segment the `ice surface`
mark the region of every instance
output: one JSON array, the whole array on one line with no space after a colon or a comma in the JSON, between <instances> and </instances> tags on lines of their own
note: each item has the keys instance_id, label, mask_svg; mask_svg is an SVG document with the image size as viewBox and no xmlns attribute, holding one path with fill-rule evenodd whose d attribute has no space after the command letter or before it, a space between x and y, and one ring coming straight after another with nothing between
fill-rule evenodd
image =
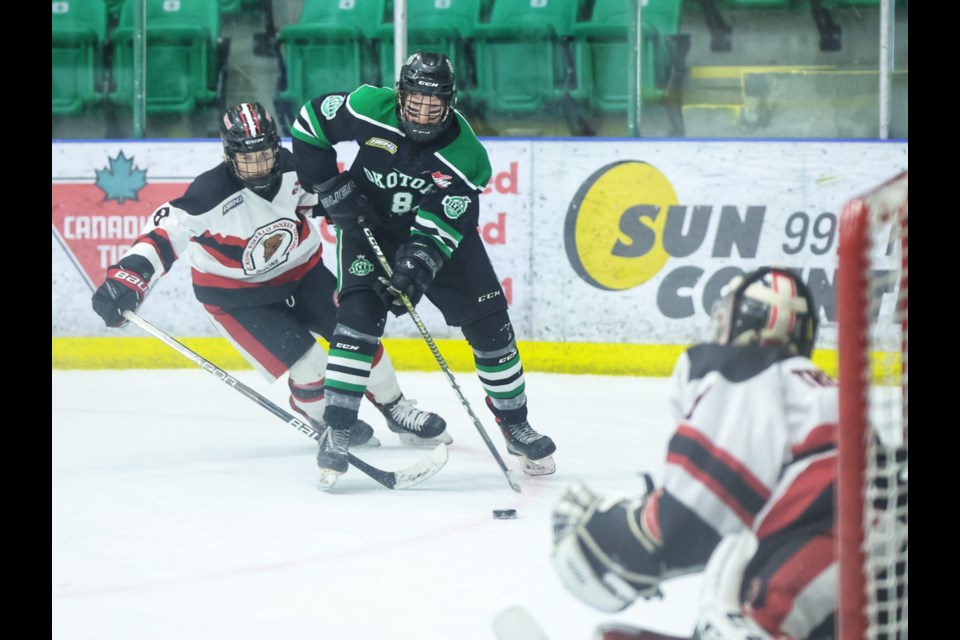
<instances>
[{"instance_id":1,"label":"ice surface","mask_svg":"<svg viewBox=\"0 0 960 640\"><path fill-rule=\"evenodd\" d=\"M660 478L667 439L672 429L667 416L666 379L527 373L531 425L557 441L557 474L536 479L523 475L506 450L473 373L455 373L457 382L506 463L519 475L524 492L514 492L442 372L399 372L405 395L446 418L453 440L448 464L435 477L408 491L389 491L352 467L330 493L317 490L316 443L225 384L200 369L110 371L52 371L52 637L57 640L320 640L492 640L495 614L515 604L527 608L552 640L589 640L597 623L619 621L681 635L692 631L699 575L667 582L663 601L639 602L620 614L596 612L566 592L550 566L550 510L565 487L579 479L598 492L640 492L642 469ZM365 403L360 415L373 425L384 447L351 449L358 457L384 469L398 469L416 461L426 450L401 446L372 405ZM287 411L286 380L270 385L249 370L236 377ZM516 508L517 520L493 520L492 509Z\"/></svg>"}]
</instances>

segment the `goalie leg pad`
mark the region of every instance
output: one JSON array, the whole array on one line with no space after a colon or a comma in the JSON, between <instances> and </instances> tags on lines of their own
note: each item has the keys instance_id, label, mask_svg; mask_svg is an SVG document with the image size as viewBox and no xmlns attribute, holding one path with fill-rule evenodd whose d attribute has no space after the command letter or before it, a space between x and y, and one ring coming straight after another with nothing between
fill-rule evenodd
<instances>
[{"instance_id":1,"label":"goalie leg pad","mask_svg":"<svg viewBox=\"0 0 960 640\"><path fill-rule=\"evenodd\" d=\"M750 531L738 534L730 534L724 537L711 556L705 568L699 608L696 637L700 640L776 640L741 610L740 593L745 568L757 550L757 540Z\"/></svg>"}]
</instances>

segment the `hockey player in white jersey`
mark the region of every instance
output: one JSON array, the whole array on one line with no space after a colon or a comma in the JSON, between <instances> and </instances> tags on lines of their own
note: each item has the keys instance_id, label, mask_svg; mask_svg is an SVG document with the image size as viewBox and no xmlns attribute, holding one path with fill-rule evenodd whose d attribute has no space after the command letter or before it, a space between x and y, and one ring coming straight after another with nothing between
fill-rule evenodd
<instances>
[{"instance_id":1,"label":"hockey player in white jersey","mask_svg":"<svg viewBox=\"0 0 960 640\"><path fill-rule=\"evenodd\" d=\"M216 329L271 383L287 372L291 406L319 430L324 410L324 375L328 355L315 336L331 339L336 322L336 277L323 265L320 232L310 218L319 200L300 186L292 153L283 147L274 120L260 103L243 103L230 107L223 113L220 130L224 149L224 161L196 178L182 196L160 205L153 213L139 237L117 263L109 267L106 278L93 295L92 306L110 328L124 325L123 310L137 310L152 284L184 254L190 264L194 294ZM381 348L375 355L366 397L382 412L389 428L406 444L429 446L452 442L442 417L419 409L401 391L389 355ZM379 445L372 427L360 419L350 428L351 445Z\"/></svg>"},{"instance_id":2,"label":"hockey player in white jersey","mask_svg":"<svg viewBox=\"0 0 960 640\"><path fill-rule=\"evenodd\" d=\"M553 565L563 584L582 601L602 611L621 611L639 597L659 596L662 580L704 570L704 587L695 637L704 640L833 639L837 591L834 498L838 397L836 383L810 360L818 329L817 306L802 281L786 269L764 268L732 281L713 312L714 341L692 346L680 356L672 375L670 404L676 427L668 445L663 483L655 488L648 475L648 492L634 497L597 495L581 483L570 487L553 510ZM600 627L597 637L605 640L649 637L617 627Z\"/></svg>"}]
</instances>

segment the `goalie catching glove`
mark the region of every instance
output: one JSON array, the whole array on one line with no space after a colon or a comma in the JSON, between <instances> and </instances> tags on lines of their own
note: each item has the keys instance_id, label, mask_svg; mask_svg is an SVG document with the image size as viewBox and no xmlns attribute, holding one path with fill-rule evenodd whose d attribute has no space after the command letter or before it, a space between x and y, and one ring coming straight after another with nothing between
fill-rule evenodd
<instances>
[{"instance_id":1,"label":"goalie catching glove","mask_svg":"<svg viewBox=\"0 0 960 640\"><path fill-rule=\"evenodd\" d=\"M359 218L365 213L369 200L359 189L347 173L342 173L316 186L316 190L325 217L342 231L346 231L356 226Z\"/></svg>"},{"instance_id":2,"label":"goalie catching glove","mask_svg":"<svg viewBox=\"0 0 960 640\"><path fill-rule=\"evenodd\" d=\"M639 597L649 598L660 595L659 587L664 571L664 564L660 558L662 545L656 511L657 494L648 493L638 498L618 496L601 497L582 484L578 483L568 488L554 509L552 516L554 546L552 554L552 564L565 587L580 600L601 611L612 612L621 611Z\"/></svg>"},{"instance_id":3,"label":"goalie catching glove","mask_svg":"<svg viewBox=\"0 0 960 640\"><path fill-rule=\"evenodd\" d=\"M409 241L400 247L397 252L392 277L388 280L384 278L379 279L383 285L382 296L389 310L396 316L406 313L407 309L400 295L408 297L412 306L416 306L444 263L444 258L440 251L430 240L417 238Z\"/></svg>"},{"instance_id":4,"label":"goalie catching glove","mask_svg":"<svg viewBox=\"0 0 960 640\"><path fill-rule=\"evenodd\" d=\"M128 322L122 317L122 312L128 310L135 312L146 295L153 269L146 260L137 256L122 259L119 264L109 266L105 280L94 293L92 299L93 309L104 321L108 327L119 327Z\"/></svg>"}]
</instances>

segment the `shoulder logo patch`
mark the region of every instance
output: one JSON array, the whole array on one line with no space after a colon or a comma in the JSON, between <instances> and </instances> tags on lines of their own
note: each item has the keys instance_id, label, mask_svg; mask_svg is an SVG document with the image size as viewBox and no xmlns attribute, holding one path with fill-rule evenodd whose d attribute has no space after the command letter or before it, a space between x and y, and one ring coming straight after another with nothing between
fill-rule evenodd
<instances>
[{"instance_id":1,"label":"shoulder logo patch","mask_svg":"<svg viewBox=\"0 0 960 640\"><path fill-rule=\"evenodd\" d=\"M445 196L441 202L445 216L451 219L457 219L465 213L472 199L465 196Z\"/></svg>"},{"instance_id":2,"label":"shoulder logo patch","mask_svg":"<svg viewBox=\"0 0 960 640\"><path fill-rule=\"evenodd\" d=\"M382 149L389 152L390 154L394 154L397 152L398 148L396 144L388 140L378 137L373 137L366 140L365 145Z\"/></svg>"},{"instance_id":3,"label":"shoulder logo patch","mask_svg":"<svg viewBox=\"0 0 960 640\"><path fill-rule=\"evenodd\" d=\"M344 102L344 97L339 95L331 95L324 99L321 105L320 110L322 114L326 119L331 120L336 114L336 113Z\"/></svg>"},{"instance_id":4,"label":"shoulder logo patch","mask_svg":"<svg viewBox=\"0 0 960 640\"><path fill-rule=\"evenodd\" d=\"M451 184L452 176L446 175L439 171L433 171L430 175L436 185L441 189L449 187Z\"/></svg>"},{"instance_id":5,"label":"shoulder logo patch","mask_svg":"<svg viewBox=\"0 0 960 640\"><path fill-rule=\"evenodd\" d=\"M243 203L243 198L242 194L239 194L231 200L223 205L222 212L224 215L232 209L238 206Z\"/></svg>"}]
</instances>

